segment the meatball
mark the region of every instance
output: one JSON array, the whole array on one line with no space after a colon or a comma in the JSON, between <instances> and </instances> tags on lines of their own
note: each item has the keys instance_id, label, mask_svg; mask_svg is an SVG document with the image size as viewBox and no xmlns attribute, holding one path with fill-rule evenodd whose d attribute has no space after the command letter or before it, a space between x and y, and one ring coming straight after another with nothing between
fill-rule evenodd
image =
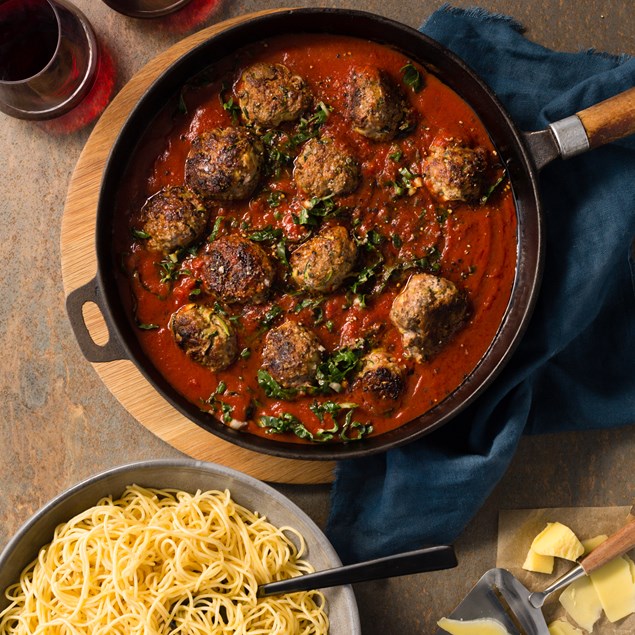
<instances>
[{"instance_id":1,"label":"meatball","mask_svg":"<svg viewBox=\"0 0 635 635\"><path fill-rule=\"evenodd\" d=\"M390 313L390 318L402 335L402 340L406 354L421 362L437 353L444 344L461 328L468 314L468 304L465 295L449 280L429 274L422 273L412 275L404 288L393 301Z\"/></svg>"},{"instance_id":2,"label":"meatball","mask_svg":"<svg viewBox=\"0 0 635 635\"><path fill-rule=\"evenodd\" d=\"M261 303L267 298L274 278L275 272L270 259L260 246L239 235L233 235L215 240L206 247L205 253L200 256L201 264L199 274L202 280L204 289L207 293L215 294L228 303Z\"/></svg>"},{"instance_id":3,"label":"meatball","mask_svg":"<svg viewBox=\"0 0 635 635\"><path fill-rule=\"evenodd\" d=\"M324 349L317 338L312 332L296 322L286 321L279 326L269 331L266 336L262 354L262 368L269 373L274 380L283 387L297 389L301 391L306 388L314 381L319 363Z\"/></svg>"},{"instance_id":4,"label":"meatball","mask_svg":"<svg viewBox=\"0 0 635 635\"><path fill-rule=\"evenodd\" d=\"M355 381L355 388L360 388L363 392L365 404L371 411L384 411L393 408L405 390L405 367L400 364L384 350L377 349L364 356L361 361L361 368Z\"/></svg>"},{"instance_id":5,"label":"meatball","mask_svg":"<svg viewBox=\"0 0 635 635\"><path fill-rule=\"evenodd\" d=\"M215 312L212 308L194 303L190 303L179 308L170 318L169 327L176 343L192 360L215 371L223 370L232 364L236 359L238 350L236 336L230 323L222 316Z\"/></svg>"},{"instance_id":6,"label":"meatball","mask_svg":"<svg viewBox=\"0 0 635 635\"><path fill-rule=\"evenodd\" d=\"M166 254L174 251L179 248L187 247L202 237L207 225L209 215L206 209L191 190L182 186L173 186L164 188L149 198L142 207L140 215L142 231L149 236L146 243L150 249Z\"/></svg>"},{"instance_id":7,"label":"meatball","mask_svg":"<svg viewBox=\"0 0 635 635\"><path fill-rule=\"evenodd\" d=\"M313 138L306 143L295 161L294 168L294 177L297 187L309 196L321 198L333 195L344 195L352 192L357 188L360 178L360 169L357 161L330 138Z\"/></svg>"},{"instance_id":8,"label":"meatball","mask_svg":"<svg viewBox=\"0 0 635 635\"><path fill-rule=\"evenodd\" d=\"M338 225L323 230L317 235L305 242L293 252L290 258L291 276L295 284L299 287L309 291L320 292L330 292L339 287L350 272L355 262L357 250L355 242L350 236L346 228Z\"/></svg>"},{"instance_id":9,"label":"meatball","mask_svg":"<svg viewBox=\"0 0 635 635\"><path fill-rule=\"evenodd\" d=\"M244 71L237 85L236 92L243 115L248 122L263 127L277 127L283 122L296 120L308 109L311 103L311 95L303 79L297 75L293 75L287 67L281 64L258 63L251 66Z\"/></svg>"},{"instance_id":10,"label":"meatball","mask_svg":"<svg viewBox=\"0 0 635 635\"><path fill-rule=\"evenodd\" d=\"M247 129L239 127L231 127L222 129L218 128L203 133L194 139L185 163L185 183L201 197L225 200L245 199L250 196L258 184L264 165L264 153L262 144L256 135Z\"/></svg>"},{"instance_id":11,"label":"meatball","mask_svg":"<svg viewBox=\"0 0 635 635\"><path fill-rule=\"evenodd\" d=\"M487 151L483 148L472 149L454 141L444 144L435 144L431 145L428 156L424 159L422 168L425 185L435 197L445 202L456 201L473 202L478 200L483 193L487 168Z\"/></svg>"},{"instance_id":12,"label":"meatball","mask_svg":"<svg viewBox=\"0 0 635 635\"><path fill-rule=\"evenodd\" d=\"M366 67L352 70L349 82L348 111L355 131L368 138L379 141L387 141L394 138L405 115L405 103L396 86L388 74L384 71L375 67Z\"/></svg>"}]
</instances>

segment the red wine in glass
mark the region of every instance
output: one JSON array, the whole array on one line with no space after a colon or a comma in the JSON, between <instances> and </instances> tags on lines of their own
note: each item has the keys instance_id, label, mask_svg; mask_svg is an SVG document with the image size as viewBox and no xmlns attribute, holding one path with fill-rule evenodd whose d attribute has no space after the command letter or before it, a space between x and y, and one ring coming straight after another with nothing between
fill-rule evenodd
<instances>
[{"instance_id":1,"label":"red wine in glass","mask_svg":"<svg viewBox=\"0 0 635 635\"><path fill-rule=\"evenodd\" d=\"M91 88L97 65L98 48L93 31L83 14L66 0L0 0L0 110L15 117L27 119L47 119L59 116L74 108L85 96Z\"/></svg>"}]
</instances>

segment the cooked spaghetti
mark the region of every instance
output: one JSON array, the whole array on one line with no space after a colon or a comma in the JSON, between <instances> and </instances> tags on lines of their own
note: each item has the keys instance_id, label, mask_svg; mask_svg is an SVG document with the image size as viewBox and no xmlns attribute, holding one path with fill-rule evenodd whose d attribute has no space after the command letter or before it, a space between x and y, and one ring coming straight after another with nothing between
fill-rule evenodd
<instances>
[{"instance_id":1,"label":"cooked spaghetti","mask_svg":"<svg viewBox=\"0 0 635 635\"><path fill-rule=\"evenodd\" d=\"M0 615L0 634L143 634L205 635L214 634L327 634L329 626L324 596L318 591L293 593L269 598L256 598L257 585L313 571L309 563L301 558L307 550L303 537L291 527L276 528L263 517L235 503L228 491L200 491L193 495L178 490L146 489L135 485L128 487L118 501L108 497L56 528L52 542L41 549L38 556L22 573L19 581L4 592L11 603Z\"/></svg>"}]
</instances>

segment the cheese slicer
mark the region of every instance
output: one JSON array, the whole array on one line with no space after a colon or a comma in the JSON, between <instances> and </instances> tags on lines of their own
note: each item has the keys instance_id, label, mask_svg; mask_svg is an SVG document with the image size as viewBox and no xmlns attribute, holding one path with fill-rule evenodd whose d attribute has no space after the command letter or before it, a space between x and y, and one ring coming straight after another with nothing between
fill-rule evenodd
<instances>
[{"instance_id":1,"label":"cheese slicer","mask_svg":"<svg viewBox=\"0 0 635 635\"><path fill-rule=\"evenodd\" d=\"M541 607L548 596L572 583L576 580L597 570L602 566L625 553L635 546L635 522L631 521L611 536L587 555L571 570L541 592L531 592L506 569L497 568L487 571L449 617L452 620L459 620L466 623L478 620L496 621L509 635L550 635ZM440 627L435 635L447 635L448 631ZM505 632L492 630L492 632Z\"/></svg>"}]
</instances>

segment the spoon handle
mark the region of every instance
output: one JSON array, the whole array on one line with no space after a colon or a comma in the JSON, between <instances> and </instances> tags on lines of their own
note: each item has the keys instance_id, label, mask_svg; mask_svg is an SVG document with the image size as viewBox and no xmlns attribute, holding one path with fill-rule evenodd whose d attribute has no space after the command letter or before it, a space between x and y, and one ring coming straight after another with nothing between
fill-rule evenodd
<instances>
[{"instance_id":1,"label":"spoon handle","mask_svg":"<svg viewBox=\"0 0 635 635\"><path fill-rule=\"evenodd\" d=\"M259 586L257 594L260 597L285 593L329 587L424 572L451 568L457 566L457 560L452 546L434 546L417 550L308 574Z\"/></svg>"}]
</instances>

